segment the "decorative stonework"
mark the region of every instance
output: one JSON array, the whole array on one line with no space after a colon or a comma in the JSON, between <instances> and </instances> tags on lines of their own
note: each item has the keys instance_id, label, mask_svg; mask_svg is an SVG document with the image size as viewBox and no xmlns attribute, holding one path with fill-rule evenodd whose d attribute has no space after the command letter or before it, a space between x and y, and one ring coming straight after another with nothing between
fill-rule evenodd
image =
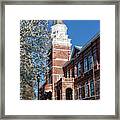
<instances>
[{"instance_id":1,"label":"decorative stonework","mask_svg":"<svg viewBox=\"0 0 120 120\"><path fill-rule=\"evenodd\" d=\"M71 39L68 38L67 32L67 28L65 24L56 24L51 27L52 31L51 36L52 40L52 44L56 44L61 45L70 46L71 44L70 43ZM58 23L59 23L59 22L58 21Z\"/></svg>"}]
</instances>

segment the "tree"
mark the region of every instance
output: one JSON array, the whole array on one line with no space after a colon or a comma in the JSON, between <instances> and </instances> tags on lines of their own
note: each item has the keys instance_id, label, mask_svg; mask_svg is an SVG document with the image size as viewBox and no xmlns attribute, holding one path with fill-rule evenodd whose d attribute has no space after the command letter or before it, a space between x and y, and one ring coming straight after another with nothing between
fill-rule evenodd
<instances>
[{"instance_id":1,"label":"tree","mask_svg":"<svg viewBox=\"0 0 120 120\"><path fill-rule=\"evenodd\" d=\"M21 94L20 92L21 98L22 99L35 99L36 96L35 95L34 91L36 88L36 84L37 80L39 80L41 85L43 77L47 69L47 64L46 64L48 57L48 52L51 47L51 41L50 36L48 30L48 21L44 20L21 20L20 23L20 86ZM39 75L39 79L38 77Z\"/></svg>"}]
</instances>

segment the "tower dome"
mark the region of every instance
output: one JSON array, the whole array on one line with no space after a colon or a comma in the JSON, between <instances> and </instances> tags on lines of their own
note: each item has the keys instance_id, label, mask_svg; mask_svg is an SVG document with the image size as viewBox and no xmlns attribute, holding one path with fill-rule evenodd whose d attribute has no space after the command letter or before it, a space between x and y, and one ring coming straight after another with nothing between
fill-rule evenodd
<instances>
[{"instance_id":1,"label":"tower dome","mask_svg":"<svg viewBox=\"0 0 120 120\"><path fill-rule=\"evenodd\" d=\"M70 44L71 39L68 38L67 31L68 28L67 27L63 22L63 20L55 20L54 19L53 24L51 27L51 33L52 43L55 44L60 44L68 46L71 46L71 42Z\"/></svg>"}]
</instances>

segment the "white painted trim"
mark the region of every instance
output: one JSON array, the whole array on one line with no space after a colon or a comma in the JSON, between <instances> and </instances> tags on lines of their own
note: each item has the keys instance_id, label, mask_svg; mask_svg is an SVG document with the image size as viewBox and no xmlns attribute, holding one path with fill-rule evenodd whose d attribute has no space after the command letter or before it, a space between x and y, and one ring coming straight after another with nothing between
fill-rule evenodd
<instances>
[{"instance_id":1,"label":"white painted trim","mask_svg":"<svg viewBox=\"0 0 120 120\"><path fill-rule=\"evenodd\" d=\"M55 58L56 59L52 59L55 60L66 61L68 61L68 59L67 59Z\"/></svg>"},{"instance_id":2,"label":"white painted trim","mask_svg":"<svg viewBox=\"0 0 120 120\"><path fill-rule=\"evenodd\" d=\"M57 68L63 68L60 66L51 66Z\"/></svg>"},{"instance_id":3,"label":"white painted trim","mask_svg":"<svg viewBox=\"0 0 120 120\"><path fill-rule=\"evenodd\" d=\"M63 74L51 74L54 75L58 75L56 76L61 75L65 75Z\"/></svg>"},{"instance_id":4,"label":"white painted trim","mask_svg":"<svg viewBox=\"0 0 120 120\"><path fill-rule=\"evenodd\" d=\"M57 44L61 45L70 46L71 48L72 44L68 42L63 42L65 41L61 42L62 41L58 42L57 40L55 41L56 40L52 41L52 44L55 44L53 45ZM57 41L57 42L56 43L56 41Z\"/></svg>"},{"instance_id":5,"label":"white painted trim","mask_svg":"<svg viewBox=\"0 0 120 120\"><path fill-rule=\"evenodd\" d=\"M69 49L70 50L63 49L59 49L53 48L53 50L65 51L72 51Z\"/></svg>"}]
</instances>

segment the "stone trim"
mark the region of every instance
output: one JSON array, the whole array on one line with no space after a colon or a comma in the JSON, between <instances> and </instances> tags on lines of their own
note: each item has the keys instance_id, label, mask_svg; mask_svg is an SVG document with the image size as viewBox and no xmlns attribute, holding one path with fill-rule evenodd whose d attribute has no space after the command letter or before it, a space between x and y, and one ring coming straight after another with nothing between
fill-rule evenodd
<instances>
[{"instance_id":1,"label":"stone trim","mask_svg":"<svg viewBox=\"0 0 120 120\"><path fill-rule=\"evenodd\" d=\"M59 58L55 58L52 60L57 60L64 61L68 61L68 59L63 59Z\"/></svg>"},{"instance_id":2,"label":"stone trim","mask_svg":"<svg viewBox=\"0 0 120 120\"><path fill-rule=\"evenodd\" d=\"M56 76L61 75L65 75L63 74L51 74L54 75L58 75Z\"/></svg>"},{"instance_id":3,"label":"stone trim","mask_svg":"<svg viewBox=\"0 0 120 120\"><path fill-rule=\"evenodd\" d=\"M53 66L51 67L62 68L61 66L60 66Z\"/></svg>"},{"instance_id":4,"label":"stone trim","mask_svg":"<svg viewBox=\"0 0 120 120\"><path fill-rule=\"evenodd\" d=\"M72 51L69 49L58 49L54 48L53 51L55 50L58 51L56 50L61 51Z\"/></svg>"}]
</instances>

